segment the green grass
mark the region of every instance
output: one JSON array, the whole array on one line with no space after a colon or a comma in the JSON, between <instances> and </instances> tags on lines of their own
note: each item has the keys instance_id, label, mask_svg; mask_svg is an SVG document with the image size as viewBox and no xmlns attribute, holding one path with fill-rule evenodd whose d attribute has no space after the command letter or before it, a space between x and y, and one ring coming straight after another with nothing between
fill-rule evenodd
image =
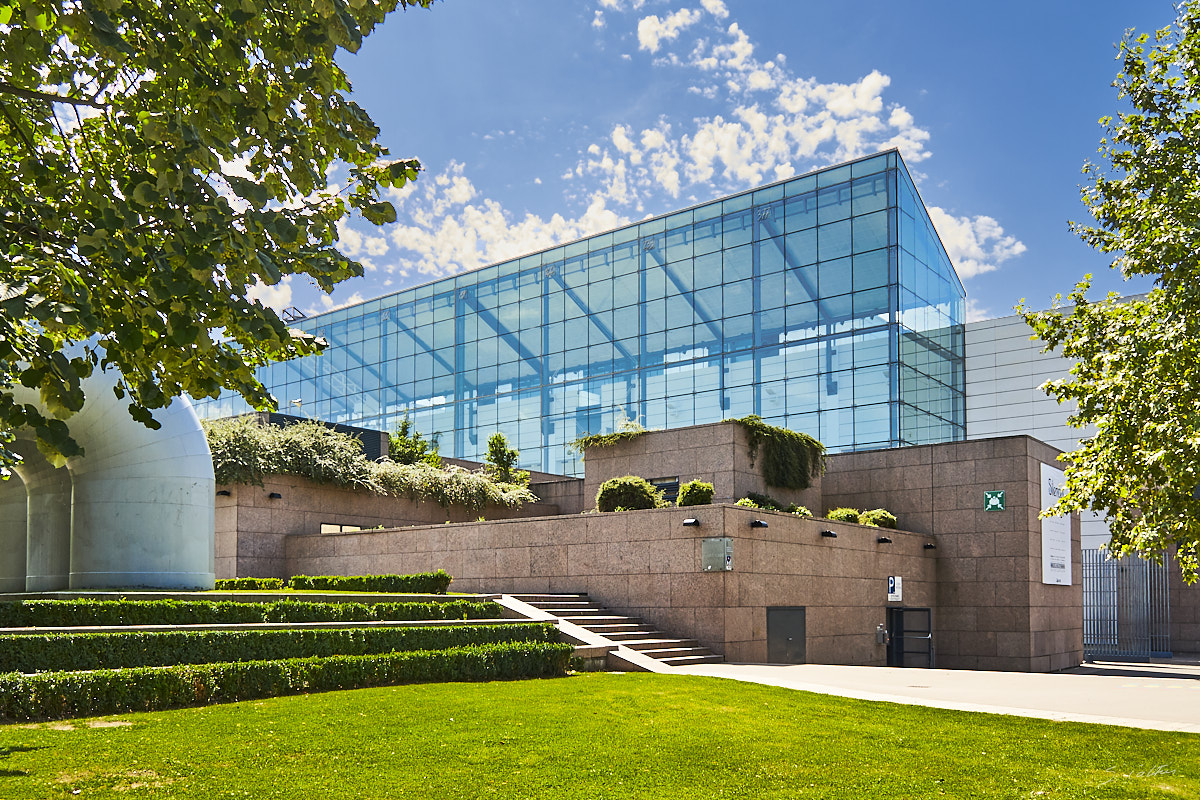
<instances>
[{"instance_id":1,"label":"green grass","mask_svg":"<svg viewBox=\"0 0 1200 800\"><path fill-rule=\"evenodd\" d=\"M0 727L0 798L449 798L734 798L1200 798L1200 736L872 703L710 678L637 674L590 674L536 681L404 686L322 694L68 723Z\"/></svg>"}]
</instances>

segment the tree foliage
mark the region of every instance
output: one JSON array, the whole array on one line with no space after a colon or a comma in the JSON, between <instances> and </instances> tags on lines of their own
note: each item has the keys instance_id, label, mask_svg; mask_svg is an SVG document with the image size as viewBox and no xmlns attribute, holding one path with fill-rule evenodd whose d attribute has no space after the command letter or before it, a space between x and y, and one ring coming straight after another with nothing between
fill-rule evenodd
<instances>
[{"instance_id":1,"label":"tree foliage","mask_svg":"<svg viewBox=\"0 0 1200 800\"><path fill-rule=\"evenodd\" d=\"M1113 258L1112 265L1126 277L1153 276L1156 287L1145 297L1120 302L1115 294L1095 304L1085 299L1091 276L1085 276L1070 297L1071 308L1063 307L1059 296L1050 312L1021 311L1046 346L1077 362L1067 378L1047 383L1046 391L1060 401L1078 404L1069 424L1079 428L1096 427L1065 460L1067 464L1065 493L1048 513L1057 514L1092 509L1106 517L1113 537L1107 548L1115 555L1134 553L1155 558L1174 550L1186 579L1194 580L1200 552L1200 101L1200 0L1181 3L1175 23L1152 36L1128 34L1119 49L1122 69L1114 83L1128 110L1100 121L1107 131L1098 151L1109 168L1088 164L1083 168L1090 181L1081 192L1095 223L1071 225L1084 241Z\"/></svg>"},{"instance_id":2,"label":"tree foliage","mask_svg":"<svg viewBox=\"0 0 1200 800\"><path fill-rule=\"evenodd\" d=\"M419 431L406 413L397 425L397 429L389 435L389 459L397 464L408 465L423 463L440 470L442 463L437 442L429 443Z\"/></svg>"},{"instance_id":3,"label":"tree foliage","mask_svg":"<svg viewBox=\"0 0 1200 800\"><path fill-rule=\"evenodd\" d=\"M250 293L258 284L275 285L288 275L303 275L327 292L362 268L336 248L338 221L353 211L376 224L395 220L395 210L379 193L415 178L420 165L414 160L388 160L370 116L349 98L350 84L335 60L338 50L356 51L364 38L396 6L428 6L432 0L181 0L169 3L140 3L123 0L0 0L0 251L0 434L28 425L45 453L56 461L81 452L62 422L84 403L80 381L96 368L120 370L119 390L135 419L156 428L151 412L181 394L214 398L223 388L241 393L257 409L275 405L253 372L261 364L316 353L322 342L294 332ZM17 383L39 392L49 415L13 398ZM0 439L0 459L13 460Z\"/></svg>"},{"instance_id":4,"label":"tree foliage","mask_svg":"<svg viewBox=\"0 0 1200 800\"><path fill-rule=\"evenodd\" d=\"M519 452L514 448L510 448L504 433L496 432L488 439L488 450L485 462L485 472L494 480L501 483L525 486L529 484L530 477L529 472L518 469Z\"/></svg>"}]
</instances>

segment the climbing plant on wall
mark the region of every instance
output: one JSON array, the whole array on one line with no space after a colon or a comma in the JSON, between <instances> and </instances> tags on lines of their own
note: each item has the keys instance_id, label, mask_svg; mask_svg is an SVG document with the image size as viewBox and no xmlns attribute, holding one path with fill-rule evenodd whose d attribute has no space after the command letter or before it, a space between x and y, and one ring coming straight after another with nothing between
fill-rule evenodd
<instances>
[{"instance_id":1,"label":"climbing plant on wall","mask_svg":"<svg viewBox=\"0 0 1200 800\"><path fill-rule=\"evenodd\" d=\"M758 415L750 415L745 417L727 420L741 425L747 431L750 441L750 458L753 465L762 451L762 473L767 484L776 487L800 490L811 487L812 479L824 472L826 448L822 443L809 435L766 424Z\"/></svg>"}]
</instances>

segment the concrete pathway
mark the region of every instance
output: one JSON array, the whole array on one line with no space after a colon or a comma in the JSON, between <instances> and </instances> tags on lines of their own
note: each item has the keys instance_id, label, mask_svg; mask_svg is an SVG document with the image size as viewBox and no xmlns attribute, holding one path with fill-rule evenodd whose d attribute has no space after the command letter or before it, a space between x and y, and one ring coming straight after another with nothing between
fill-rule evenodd
<instances>
[{"instance_id":1,"label":"concrete pathway","mask_svg":"<svg viewBox=\"0 0 1200 800\"><path fill-rule=\"evenodd\" d=\"M1200 657L1148 663L1095 662L1061 673L1040 674L957 670L816 665L708 664L672 669L672 673L720 677L859 699L921 705L949 709L984 712L1162 730L1200 733Z\"/></svg>"}]
</instances>

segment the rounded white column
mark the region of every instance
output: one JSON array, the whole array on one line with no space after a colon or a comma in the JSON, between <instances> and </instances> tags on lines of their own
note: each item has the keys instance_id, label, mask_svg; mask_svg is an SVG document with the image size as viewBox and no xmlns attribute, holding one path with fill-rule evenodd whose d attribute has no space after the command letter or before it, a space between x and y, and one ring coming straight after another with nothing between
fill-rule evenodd
<instances>
[{"instance_id":1,"label":"rounded white column","mask_svg":"<svg viewBox=\"0 0 1200 800\"><path fill-rule=\"evenodd\" d=\"M21 592L25 590L25 532L27 513L27 503L25 486L18 474L11 474L7 480L0 481L0 592Z\"/></svg>"},{"instance_id":2,"label":"rounded white column","mask_svg":"<svg viewBox=\"0 0 1200 800\"><path fill-rule=\"evenodd\" d=\"M54 468L37 449L33 441L19 437L13 447L24 459L16 470L25 485L28 510L24 591L34 592L67 589L69 584L70 543L71 539L71 475L67 468Z\"/></svg>"}]
</instances>

